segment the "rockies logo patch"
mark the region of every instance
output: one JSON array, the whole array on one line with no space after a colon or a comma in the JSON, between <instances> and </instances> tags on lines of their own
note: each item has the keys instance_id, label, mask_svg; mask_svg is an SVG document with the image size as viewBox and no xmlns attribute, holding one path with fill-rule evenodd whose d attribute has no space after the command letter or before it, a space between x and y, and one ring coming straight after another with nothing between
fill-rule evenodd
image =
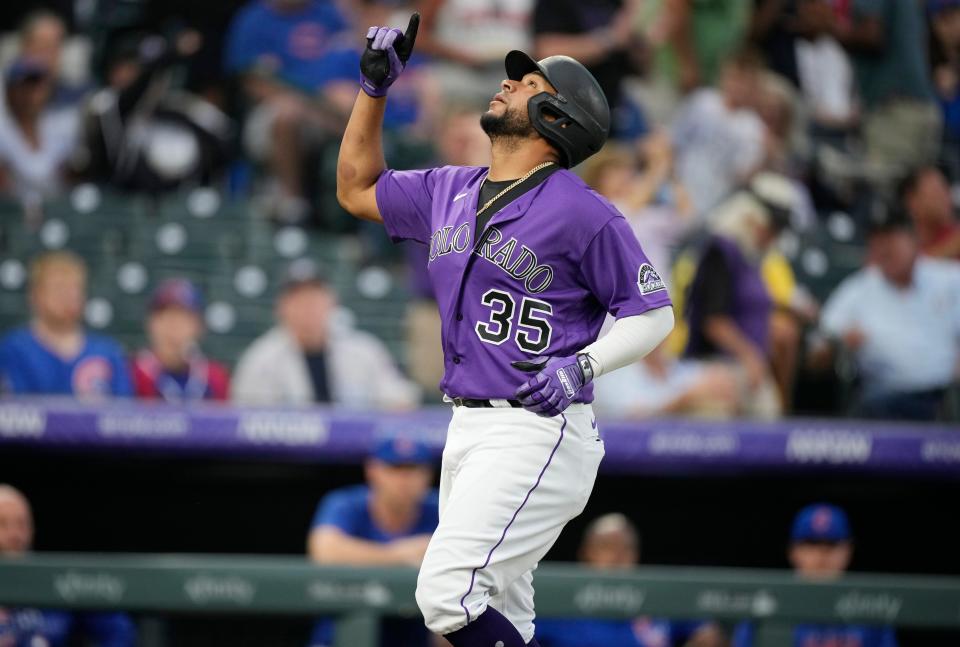
<instances>
[{"instance_id":1,"label":"rockies logo patch","mask_svg":"<svg viewBox=\"0 0 960 647\"><path fill-rule=\"evenodd\" d=\"M656 270L649 263L644 263L639 267L637 284L641 294L646 295L661 290L665 289L664 282Z\"/></svg>"}]
</instances>

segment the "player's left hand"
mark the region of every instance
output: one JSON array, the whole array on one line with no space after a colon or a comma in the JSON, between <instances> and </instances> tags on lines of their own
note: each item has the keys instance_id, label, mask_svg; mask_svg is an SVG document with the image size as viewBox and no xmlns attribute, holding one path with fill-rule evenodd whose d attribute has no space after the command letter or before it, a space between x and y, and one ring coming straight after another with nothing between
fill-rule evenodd
<instances>
[{"instance_id":1,"label":"player's left hand","mask_svg":"<svg viewBox=\"0 0 960 647\"><path fill-rule=\"evenodd\" d=\"M561 414L575 399L582 389L593 380L593 367L585 354L563 357L538 357L532 360L511 362L513 367L526 372L533 372L537 374L516 390L515 396L524 408L541 416L552 417Z\"/></svg>"},{"instance_id":2,"label":"player's left hand","mask_svg":"<svg viewBox=\"0 0 960 647\"><path fill-rule=\"evenodd\" d=\"M406 31L402 32L397 28L377 27L370 27L366 35L367 46L361 58L361 88L370 96L376 98L385 96L389 87L398 78L405 67L412 53L419 27L420 13L414 13L411 17Z\"/></svg>"}]
</instances>

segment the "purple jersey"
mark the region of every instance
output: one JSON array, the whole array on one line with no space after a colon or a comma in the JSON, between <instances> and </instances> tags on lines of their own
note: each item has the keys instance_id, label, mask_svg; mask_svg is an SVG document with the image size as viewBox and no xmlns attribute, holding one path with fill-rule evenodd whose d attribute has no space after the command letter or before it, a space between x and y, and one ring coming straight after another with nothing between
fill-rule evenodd
<instances>
[{"instance_id":1,"label":"purple jersey","mask_svg":"<svg viewBox=\"0 0 960 647\"><path fill-rule=\"evenodd\" d=\"M445 372L439 388L450 397L512 399L518 386L530 376L510 366L510 362L542 355L570 356L596 340L606 312L618 318L640 314L671 303L662 280L647 259L625 218L609 203L568 170L557 171L493 215L480 245L474 231L479 190L488 170L476 167L444 167L420 171L385 171L377 181L376 198L386 229L394 241L410 239L429 245L428 271L441 314ZM588 391L580 395L587 401L592 399Z\"/></svg>"}]
</instances>

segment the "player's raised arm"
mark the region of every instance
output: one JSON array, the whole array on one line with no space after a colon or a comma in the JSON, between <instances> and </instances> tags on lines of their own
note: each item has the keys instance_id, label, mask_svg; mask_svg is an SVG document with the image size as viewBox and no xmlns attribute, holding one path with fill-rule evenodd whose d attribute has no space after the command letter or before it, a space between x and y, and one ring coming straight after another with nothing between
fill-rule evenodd
<instances>
[{"instance_id":1,"label":"player's raised arm","mask_svg":"<svg viewBox=\"0 0 960 647\"><path fill-rule=\"evenodd\" d=\"M361 58L361 88L343 136L337 164L337 198L343 208L356 217L374 221L382 221L376 201L375 188L377 179L385 168L382 146L382 125L388 87L400 76L412 52L419 24L420 15L414 12L405 33L396 28L370 27L367 33L367 47Z\"/></svg>"}]
</instances>

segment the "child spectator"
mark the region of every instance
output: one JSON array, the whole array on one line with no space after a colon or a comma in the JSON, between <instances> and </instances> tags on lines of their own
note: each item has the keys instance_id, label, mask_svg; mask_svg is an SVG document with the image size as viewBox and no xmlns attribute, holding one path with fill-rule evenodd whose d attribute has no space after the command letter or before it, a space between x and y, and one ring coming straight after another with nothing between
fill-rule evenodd
<instances>
[{"instance_id":1,"label":"child spectator","mask_svg":"<svg viewBox=\"0 0 960 647\"><path fill-rule=\"evenodd\" d=\"M203 318L203 297L195 285L184 279L171 279L162 283L152 295L146 329L150 347L140 351L133 360L132 374L137 397L149 399L161 399L171 402L186 402L204 399L226 400L228 396L229 376L226 367L205 357L199 346L204 330Z\"/></svg>"}]
</instances>

